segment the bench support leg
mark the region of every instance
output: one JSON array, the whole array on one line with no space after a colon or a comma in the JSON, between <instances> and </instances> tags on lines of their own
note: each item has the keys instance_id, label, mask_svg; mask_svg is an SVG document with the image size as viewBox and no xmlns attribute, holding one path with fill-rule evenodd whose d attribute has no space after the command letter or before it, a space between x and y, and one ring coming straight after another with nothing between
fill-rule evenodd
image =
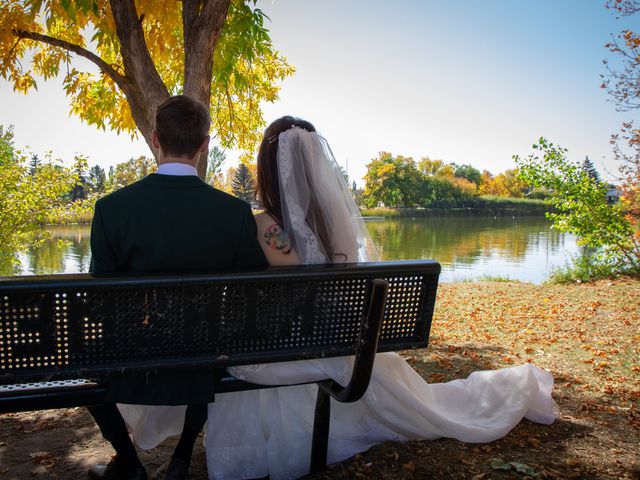
<instances>
[{"instance_id":1,"label":"bench support leg","mask_svg":"<svg viewBox=\"0 0 640 480\"><path fill-rule=\"evenodd\" d=\"M315 409L310 468L310 473L316 473L325 469L327 462L328 442L330 423L330 417L331 397L324 389L319 386Z\"/></svg>"}]
</instances>

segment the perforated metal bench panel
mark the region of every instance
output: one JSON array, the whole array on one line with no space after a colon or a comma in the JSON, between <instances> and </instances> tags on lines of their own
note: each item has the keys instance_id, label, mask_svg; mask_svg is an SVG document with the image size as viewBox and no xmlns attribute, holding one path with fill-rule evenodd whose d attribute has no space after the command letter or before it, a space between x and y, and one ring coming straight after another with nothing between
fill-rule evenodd
<instances>
[{"instance_id":1,"label":"perforated metal bench panel","mask_svg":"<svg viewBox=\"0 0 640 480\"><path fill-rule=\"evenodd\" d=\"M57 379L95 378L110 372L212 367L353 354L358 341L373 278L385 278L390 286L378 351L426 347L434 304L440 265L431 261L270 268L265 271L186 276L96 277L89 275L69 275L0 278L0 385Z\"/></svg>"}]
</instances>

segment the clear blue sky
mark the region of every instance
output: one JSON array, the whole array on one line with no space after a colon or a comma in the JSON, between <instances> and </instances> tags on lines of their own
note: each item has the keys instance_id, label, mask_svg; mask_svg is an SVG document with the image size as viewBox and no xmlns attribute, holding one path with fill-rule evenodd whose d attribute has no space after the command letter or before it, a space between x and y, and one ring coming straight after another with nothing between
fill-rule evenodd
<instances>
[{"instance_id":1,"label":"clear blue sky","mask_svg":"<svg viewBox=\"0 0 640 480\"><path fill-rule=\"evenodd\" d=\"M284 82L279 102L263 106L267 122L285 114L299 115L313 122L330 143L340 164L347 166L351 177L361 185L366 163L383 150L406 156L440 158L447 162L468 163L495 173L513 167L512 154L529 154L531 145L541 134L568 148L571 158L582 160L588 154L601 172L617 170L611 159L610 136L624 120L634 116L618 113L599 87L603 59L609 55L604 46L611 34L626 28L640 29L637 19L618 19L598 0L553 0L521 1L509 0L407 1L276 0L257 2L270 18L269 28L275 45L297 69L296 75ZM86 126L69 115L60 80L39 83L39 90L26 97L13 93L8 83L0 80L0 124L14 124L17 145L29 145L37 154L51 149L55 156L68 160L76 153L88 154L90 162L108 166L148 152L145 143ZM229 164L238 156L229 152Z\"/></svg>"}]
</instances>

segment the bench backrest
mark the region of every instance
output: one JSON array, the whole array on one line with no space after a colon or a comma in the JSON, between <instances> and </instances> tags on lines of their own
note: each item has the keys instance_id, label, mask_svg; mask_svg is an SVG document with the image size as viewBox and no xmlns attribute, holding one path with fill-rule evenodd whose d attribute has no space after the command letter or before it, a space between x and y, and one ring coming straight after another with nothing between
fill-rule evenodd
<instances>
[{"instance_id":1,"label":"bench backrest","mask_svg":"<svg viewBox=\"0 0 640 480\"><path fill-rule=\"evenodd\" d=\"M412 261L358 264L288 267L274 267L258 272L238 272L206 275L118 276L65 275L0 278L0 384L82 377L98 377L112 371L138 371L209 366L214 367L353 354L360 337L361 325L365 319L373 279L385 278L390 285L378 351L388 351L427 346L440 268L436 261Z\"/></svg>"}]
</instances>

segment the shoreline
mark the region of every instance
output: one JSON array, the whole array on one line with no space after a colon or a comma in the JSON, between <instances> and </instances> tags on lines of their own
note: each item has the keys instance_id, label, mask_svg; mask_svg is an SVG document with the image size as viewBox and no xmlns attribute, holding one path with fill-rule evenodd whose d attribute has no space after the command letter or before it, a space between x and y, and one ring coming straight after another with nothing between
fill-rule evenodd
<instances>
[{"instance_id":1,"label":"shoreline","mask_svg":"<svg viewBox=\"0 0 640 480\"><path fill-rule=\"evenodd\" d=\"M483 196L452 200L438 200L431 202L428 206L418 207L408 207L390 208L384 207L363 209L359 212L365 217L405 218L426 217L544 217L547 212L552 212L553 208L542 200Z\"/></svg>"},{"instance_id":2,"label":"shoreline","mask_svg":"<svg viewBox=\"0 0 640 480\"><path fill-rule=\"evenodd\" d=\"M401 218L419 218L474 217L492 218L501 217L526 217L545 218L545 212L535 213L516 209L510 210L502 210L490 211L479 209L468 208L452 209L430 209L426 208L422 209L387 209L391 211L383 214L376 209L373 213L366 210L360 212L364 220L379 221Z\"/></svg>"},{"instance_id":3,"label":"shoreline","mask_svg":"<svg viewBox=\"0 0 640 480\"><path fill-rule=\"evenodd\" d=\"M515 209L511 210L489 211L478 209L467 208L453 209L439 209L418 208L414 209L386 209L382 215L378 208L372 211L364 210L360 212L364 221L381 221L404 218L418 218L475 217L491 218L504 217L522 217L545 218L545 212L539 213L533 213ZM92 221L80 221L76 222L65 222L44 224L43 228L53 227L76 226L90 226Z\"/></svg>"}]
</instances>

